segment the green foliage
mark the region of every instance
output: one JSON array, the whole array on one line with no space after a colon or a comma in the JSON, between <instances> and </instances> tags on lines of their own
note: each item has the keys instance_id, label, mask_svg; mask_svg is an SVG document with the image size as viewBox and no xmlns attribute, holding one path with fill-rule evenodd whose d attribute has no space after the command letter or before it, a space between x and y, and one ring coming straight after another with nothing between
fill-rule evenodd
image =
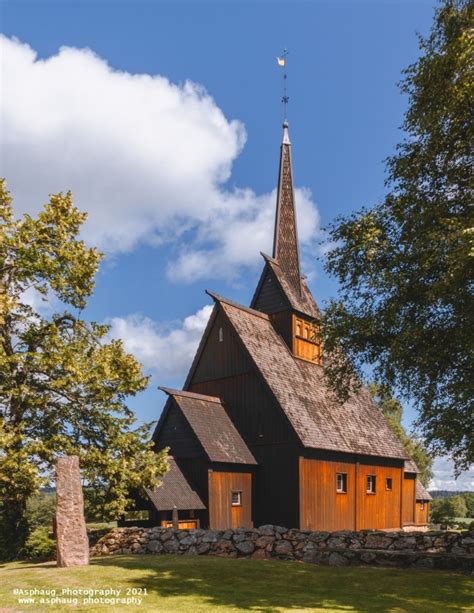
<instances>
[{"instance_id":1,"label":"green foliage","mask_svg":"<svg viewBox=\"0 0 474 613\"><path fill-rule=\"evenodd\" d=\"M467 512L466 513L466 517L473 518L474 518L474 493L465 493L463 496L466 503Z\"/></svg>"},{"instance_id":2,"label":"green foliage","mask_svg":"<svg viewBox=\"0 0 474 613\"><path fill-rule=\"evenodd\" d=\"M163 455L153 453L149 435L149 424L136 428L134 415L127 405L128 398L145 389L148 382L135 358L125 352L121 342L108 339L109 326L81 320L81 312L93 290L95 276L101 257L96 249L88 247L77 237L86 215L74 208L71 193L54 195L35 219L27 214L17 221L14 216L11 199L2 180L0 184L0 528L0 546L14 554L20 549L26 535L26 501L37 492L40 485L50 480L55 460L61 454L78 455L84 481L88 484L84 494L100 519L114 519L133 505L128 494L130 488L154 487L167 466ZM45 309L34 309L27 299L27 292L34 292L46 301L53 299L63 307L48 317Z\"/></svg>"},{"instance_id":3,"label":"green foliage","mask_svg":"<svg viewBox=\"0 0 474 613\"><path fill-rule=\"evenodd\" d=\"M44 526L39 526L33 530L26 541L24 553L27 558L42 560L47 560L54 559L56 554L56 540L49 535L50 529Z\"/></svg>"},{"instance_id":4,"label":"green foliage","mask_svg":"<svg viewBox=\"0 0 474 613\"><path fill-rule=\"evenodd\" d=\"M448 498L440 498L434 499L431 503L430 519L434 523L452 523L455 518L462 518L466 517L467 507L465 500L463 496L452 496Z\"/></svg>"},{"instance_id":5,"label":"green foliage","mask_svg":"<svg viewBox=\"0 0 474 613\"><path fill-rule=\"evenodd\" d=\"M40 493L28 499L26 506L26 518L30 532L40 526L44 526L51 530L52 528L56 510L56 499L55 494L40 492Z\"/></svg>"},{"instance_id":6,"label":"green foliage","mask_svg":"<svg viewBox=\"0 0 474 613\"><path fill-rule=\"evenodd\" d=\"M388 389L376 384L372 383L368 387L376 403L384 415L387 422L404 447L407 453L410 457L417 465L421 472L418 477L424 486L428 487L433 475L432 469L433 459L426 448L422 441L415 437L407 434L402 424L403 408L401 404L396 398L392 397Z\"/></svg>"},{"instance_id":7,"label":"green foliage","mask_svg":"<svg viewBox=\"0 0 474 613\"><path fill-rule=\"evenodd\" d=\"M346 355L347 359L328 363L327 374L341 397L349 392L354 371L360 374L363 363L373 365L375 380L402 391L405 397L415 401L419 409L418 427L433 452L452 455L458 472L474 461L474 358L473 275L474 271L472 162L474 62L473 2L459 0L444 1L437 13L432 31L428 39L420 39L421 58L405 70L401 90L408 95L408 108L403 126L407 136L388 161L388 184L390 191L384 201L370 210L366 209L347 217L339 217L328 229L334 247L328 254L326 270L338 279L341 287L339 300L331 303L325 314L324 339L327 354Z\"/></svg>"}]
</instances>

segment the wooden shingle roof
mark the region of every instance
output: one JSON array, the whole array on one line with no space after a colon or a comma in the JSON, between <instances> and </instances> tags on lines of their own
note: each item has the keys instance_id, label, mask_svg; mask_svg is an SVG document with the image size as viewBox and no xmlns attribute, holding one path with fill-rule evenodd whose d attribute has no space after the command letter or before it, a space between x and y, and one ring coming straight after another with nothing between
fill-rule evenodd
<instances>
[{"instance_id":1,"label":"wooden shingle roof","mask_svg":"<svg viewBox=\"0 0 474 613\"><path fill-rule=\"evenodd\" d=\"M404 472L409 473L420 473L420 471L416 464L412 459L409 459L405 461L404 468Z\"/></svg>"},{"instance_id":2,"label":"wooden shingle roof","mask_svg":"<svg viewBox=\"0 0 474 613\"><path fill-rule=\"evenodd\" d=\"M175 460L172 456L168 456L169 470L164 476L160 485L154 490L147 489L146 492L154 506L159 511L167 511L172 510L175 506L179 510L200 510L206 508L199 496L191 487L189 483L184 476Z\"/></svg>"},{"instance_id":3,"label":"wooden shingle roof","mask_svg":"<svg viewBox=\"0 0 474 613\"><path fill-rule=\"evenodd\" d=\"M406 459L407 455L403 447L391 430L367 390L363 389L351 396L345 403L341 403L330 390L325 381L322 367L294 357L283 340L276 332L269 319L246 308L213 295L214 299L218 301L253 362L284 412L304 447L342 451L367 455Z\"/></svg>"},{"instance_id":4,"label":"wooden shingle roof","mask_svg":"<svg viewBox=\"0 0 474 613\"><path fill-rule=\"evenodd\" d=\"M293 289L297 294L301 294L301 277L296 215L291 160L291 146L288 134L288 126L286 121L283 126L283 141L281 145L279 177L278 181L273 256L279 263Z\"/></svg>"},{"instance_id":5,"label":"wooden shingle roof","mask_svg":"<svg viewBox=\"0 0 474 613\"><path fill-rule=\"evenodd\" d=\"M432 496L429 493L425 488L419 479L417 479L416 482L416 500L425 501L427 501L432 500Z\"/></svg>"},{"instance_id":6,"label":"wooden shingle roof","mask_svg":"<svg viewBox=\"0 0 474 613\"><path fill-rule=\"evenodd\" d=\"M276 260L264 254L262 254L266 262L273 272L283 292L287 298L291 308L316 320L320 319L321 315L318 307L303 278L301 280L301 291L297 291L294 286L290 281L287 275Z\"/></svg>"},{"instance_id":7,"label":"wooden shingle roof","mask_svg":"<svg viewBox=\"0 0 474 613\"><path fill-rule=\"evenodd\" d=\"M201 444L206 454L212 462L218 462L255 465L256 461L226 412L219 398L190 392L165 388L160 388L168 394L173 397Z\"/></svg>"}]
</instances>

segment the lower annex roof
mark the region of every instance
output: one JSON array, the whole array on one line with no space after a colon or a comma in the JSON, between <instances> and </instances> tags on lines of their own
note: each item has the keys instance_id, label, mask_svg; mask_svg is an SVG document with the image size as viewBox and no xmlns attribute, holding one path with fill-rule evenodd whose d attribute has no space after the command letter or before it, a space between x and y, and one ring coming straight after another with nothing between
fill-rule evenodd
<instances>
[{"instance_id":1,"label":"lower annex roof","mask_svg":"<svg viewBox=\"0 0 474 613\"><path fill-rule=\"evenodd\" d=\"M146 492L154 506L159 511L171 511L175 506L179 510L201 510L206 508L199 496L191 487L181 471L173 456L168 456L169 470L164 476L160 485L153 490L147 489Z\"/></svg>"}]
</instances>

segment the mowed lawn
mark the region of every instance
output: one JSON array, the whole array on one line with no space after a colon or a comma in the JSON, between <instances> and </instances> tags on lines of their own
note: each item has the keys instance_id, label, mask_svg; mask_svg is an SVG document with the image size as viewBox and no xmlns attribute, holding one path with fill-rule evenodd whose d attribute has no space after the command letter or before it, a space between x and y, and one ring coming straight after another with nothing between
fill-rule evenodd
<instances>
[{"instance_id":1,"label":"mowed lawn","mask_svg":"<svg viewBox=\"0 0 474 613\"><path fill-rule=\"evenodd\" d=\"M260 611L264 612L293 611L312 611L337 612L341 611L411 613L417 612L442 613L448 611L474 611L474 578L462 574L434 571L372 568L337 568L290 562L265 560L227 559L213 557L141 556L136 555L93 559L89 567L70 569L57 569L54 563L19 562L0 565L0 611L112 611L141 612L146 611L198 613L204 611ZM124 597L128 588L148 591L140 604L120 605L41 605L37 595L35 605L19 603L13 589L56 588L58 596L64 588L100 589L121 589Z\"/></svg>"}]
</instances>

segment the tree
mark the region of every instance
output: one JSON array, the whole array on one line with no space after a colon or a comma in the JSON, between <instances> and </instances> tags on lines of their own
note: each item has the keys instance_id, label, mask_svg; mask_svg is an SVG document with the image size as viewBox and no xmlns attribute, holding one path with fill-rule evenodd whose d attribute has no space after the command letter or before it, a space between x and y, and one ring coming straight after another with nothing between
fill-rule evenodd
<instances>
[{"instance_id":1,"label":"tree","mask_svg":"<svg viewBox=\"0 0 474 613\"><path fill-rule=\"evenodd\" d=\"M465 493L463 496L465 500L466 504L466 517L474 518L474 493Z\"/></svg>"},{"instance_id":2,"label":"tree","mask_svg":"<svg viewBox=\"0 0 474 613\"><path fill-rule=\"evenodd\" d=\"M148 381L134 357L124 352L121 341L107 339L109 327L81 319L81 314L94 287L94 279L101 257L96 249L87 247L77 236L86 216L73 206L71 193L54 195L35 219L27 214L15 221L10 197L2 179L0 186L0 548L4 556L17 554L27 535L26 502L50 478L55 459L60 454L78 454L85 485L85 496L104 517L118 517L130 503L128 488L153 487L166 468L164 457L153 452L149 440L149 425L136 427L133 412L127 407L127 399L144 389ZM28 298L33 291L45 301L55 298L62 311L46 315L44 309L33 308Z\"/></svg>"},{"instance_id":3,"label":"tree","mask_svg":"<svg viewBox=\"0 0 474 613\"><path fill-rule=\"evenodd\" d=\"M408 435L402 424L403 408L400 402L390 394L389 390L380 385L373 383L368 386L371 395L382 412L387 422L392 430L403 445L407 453L410 457L417 465L421 472L418 477L424 486L428 487L433 475L432 468L433 460L422 441L414 436Z\"/></svg>"},{"instance_id":4,"label":"tree","mask_svg":"<svg viewBox=\"0 0 474 613\"><path fill-rule=\"evenodd\" d=\"M432 523L450 523L456 518L465 518L467 510L465 499L461 496L450 496L452 497L434 499L431 504L431 510L430 515Z\"/></svg>"},{"instance_id":5,"label":"tree","mask_svg":"<svg viewBox=\"0 0 474 613\"><path fill-rule=\"evenodd\" d=\"M417 426L433 453L452 455L458 473L474 461L474 302L473 298L474 278L471 144L473 139L472 121L474 69L473 3L465 0L445 1L437 12L431 34L425 39L420 38L421 58L405 70L401 90L407 94L409 103L403 126L407 136L388 160L388 196L377 206L335 220L328 230L334 248L327 255L326 270L340 281L339 298L330 303L324 317L324 340L327 352L348 357L328 363L327 374L335 389L344 397L354 372L360 374L363 363L372 366L374 378L415 402L419 412Z\"/></svg>"}]
</instances>

